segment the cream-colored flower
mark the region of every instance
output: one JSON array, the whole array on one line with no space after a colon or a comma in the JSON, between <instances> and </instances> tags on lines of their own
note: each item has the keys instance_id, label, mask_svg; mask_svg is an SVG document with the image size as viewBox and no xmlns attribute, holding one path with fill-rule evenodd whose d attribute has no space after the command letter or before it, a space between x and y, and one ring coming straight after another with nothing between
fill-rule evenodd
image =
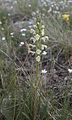
<instances>
[{"instance_id":1,"label":"cream-colored flower","mask_svg":"<svg viewBox=\"0 0 72 120\"><path fill-rule=\"evenodd\" d=\"M33 41L34 44L36 41L37 40L33 37L32 37L29 39Z\"/></svg>"},{"instance_id":2,"label":"cream-colored flower","mask_svg":"<svg viewBox=\"0 0 72 120\"><path fill-rule=\"evenodd\" d=\"M43 37L44 35L44 29L42 29L41 34Z\"/></svg>"},{"instance_id":3,"label":"cream-colored flower","mask_svg":"<svg viewBox=\"0 0 72 120\"><path fill-rule=\"evenodd\" d=\"M35 53L34 51L28 51L28 55L30 52L33 56Z\"/></svg>"},{"instance_id":4,"label":"cream-colored flower","mask_svg":"<svg viewBox=\"0 0 72 120\"><path fill-rule=\"evenodd\" d=\"M41 51L40 49L37 49L36 52L38 55L42 52Z\"/></svg>"},{"instance_id":5,"label":"cream-colored flower","mask_svg":"<svg viewBox=\"0 0 72 120\"><path fill-rule=\"evenodd\" d=\"M35 45L31 44L28 45L33 48L36 47Z\"/></svg>"},{"instance_id":6,"label":"cream-colored flower","mask_svg":"<svg viewBox=\"0 0 72 120\"><path fill-rule=\"evenodd\" d=\"M31 4L27 5L30 7L31 7Z\"/></svg>"},{"instance_id":7,"label":"cream-colored flower","mask_svg":"<svg viewBox=\"0 0 72 120\"><path fill-rule=\"evenodd\" d=\"M41 23L37 22L38 25Z\"/></svg>"},{"instance_id":8,"label":"cream-colored flower","mask_svg":"<svg viewBox=\"0 0 72 120\"><path fill-rule=\"evenodd\" d=\"M41 37L41 39L44 43L46 41L45 37L43 37L45 36Z\"/></svg>"},{"instance_id":9,"label":"cream-colored flower","mask_svg":"<svg viewBox=\"0 0 72 120\"><path fill-rule=\"evenodd\" d=\"M37 26L35 25L32 26L35 28L37 28Z\"/></svg>"},{"instance_id":10,"label":"cream-colored flower","mask_svg":"<svg viewBox=\"0 0 72 120\"><path fill-rule=\"evenodd\" d=\"M42 54L45 55L48 53L45 51L44 50Z\"/></svg>"},{"instance_id":11,"label":"cream-colored flower","mask_svg":"<svg viewBox=\"0 0 72 120\"><path fill-rule=\"evenodd\" d=\"M39 11L39 10L37 10L36 12L38 15Z\"/></svg>"},{"instance_id":12,"label":"cream-colored flower","mask_svg":"<svg viewBox=\"0 0 72 120\"><path fill-rule=\"evenodd\" d=\"M33 28L32 30L31 28L30 33L35 34L35 30Z\"/></svg>"},{"instance_id":13,"label":"cream-colored flower","mask_svg":"<svg viewBox=\"0 0 72 120\"><path fill-rule=\"evenodd\" d=\"M44 27L46 26L42 25L42 29L46 28Z\"/></svg>"},{"instance_id":14,"label":"cream-colored flower","mask_svg":"<svg viewBox=\"0 0 72 120\"><path fill-rule=\"evenodd\" d=\"M44 48L47 48L47 45L42 45L42 50L44 50Z\"/></svg>"},{"instance_id":15,"label":"cream-colored flower","mask_svg":"<svg viewBox=\"0 0 72 120\"><path fill-rule=\"evenodd\" d=\"M46 38L44 39L49 40L49 37L47 36L44 37Z\"/></svg>"},{"instance_id":16,"label":"cream-colored flower","mask_svg":"<svg viewBox=\"0 0 72 120\"><path fill-rule=\"evenodd\" d=\"M43 42L45 42L49 40L49 37L48 36L44 36L41 38Z\"/></svg>"},{"instance_id":17,"label":"cream-colored flower","mask_svg":"<svg viewBox=\"0 0 72 120\"><path fill-rule=\"evenodd\" d=\"M2 25L2 22L0 20L0 25Z\"/></svg>"},{"instance_id":18,"label":"cream-colored flower","mask_svg":"<svg viewBox=\"0 0 72 120\"><path fill-rule=\"evenodd\" d=\"M40 56L37 56L36 59L37 62L40 62Z\"/></svg>"},{"instance_id":19,"label":"cream-colored flower","mask_svg":"<svg viewBox=\"0 0 72 120\"><path fill-rule=\"evenodd\" d=\"M37 35L36 33L35 38L37 42L40 38L40 35L38 34Z\"/></svg>"}]
</instances>

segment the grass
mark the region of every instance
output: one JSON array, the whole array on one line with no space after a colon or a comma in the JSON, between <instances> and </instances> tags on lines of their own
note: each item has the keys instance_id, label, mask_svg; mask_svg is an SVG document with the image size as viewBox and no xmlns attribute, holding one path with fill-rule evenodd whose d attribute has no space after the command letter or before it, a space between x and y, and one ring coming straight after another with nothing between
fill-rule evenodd
<instances>
[{"instance_id":1,"label":"grass","mask_svg":"<svg viewBox=\"0 0 72 120\"><path fill-rule=\"evenodd\" d=\"M29 45L31 43L30 38L35 36L32 34L30 34L30 28L28 28L28 31L24 39L23 36L22 38L20 31L18 34L15 30L15 34L12 38L10 35L11 31L13 31L12 27L10 22L11 18L10 19L5 11L1 11L0 14L0 21L2 21L2 23L0 28L0 120L4 117L8 120L72 120L72 118L71 111L72 113L71 104L71 89L72 89L70 85L71 81L67 80L65 84L65 79L68 75L69 78L72 75L68 73L64 76L56 76L56 74L54 70L56 69L57 72L58 69L55 68L55 65L57 61L60 57L59 56L62 52L64 59L64 64L61 65L65 66L64 65L72 54L72 40L71 42L72 37L72 33L71 29L68 25L72 26L68 23L64 24L62 18L57 18L51 14L51 13L47 15L47 12L44 17L42 12L39 14L40 20L36 22L36 26L35 32L40 35L39 41L35 42L36 49L41 49L41 44L46 44L51 53L50 56L50 62L45 67L50 71L46 73L48 74L42 74L41 72L43 68L42 63L42 56L40 53L41 61L36 61L36 57L40 54L38 52L34 55L29 54L28 51L26 44L23 45L25 46L20 47L19 45L21 41L28 42ZM31 15L31 13L37 10L38 1L31 0L28 4L28 1L18 1L18 6L21 13L25 15ZM45 43L41 41L41 25L44 24L45 26L45 34L49 36L49 40L45 42ZM29 4L32 4L31 10L27 9ZM61 58L60 63L62 63L63 58L62 60ZM2 40L3 37L5 37L5 40ZM31 48L34 52L35 49ZM4 30L1 29L2 28L4 28ZM34 23L35 25L35 20ZM70 65L71 67L71 62Z\"/></svg>"}]
</instances>

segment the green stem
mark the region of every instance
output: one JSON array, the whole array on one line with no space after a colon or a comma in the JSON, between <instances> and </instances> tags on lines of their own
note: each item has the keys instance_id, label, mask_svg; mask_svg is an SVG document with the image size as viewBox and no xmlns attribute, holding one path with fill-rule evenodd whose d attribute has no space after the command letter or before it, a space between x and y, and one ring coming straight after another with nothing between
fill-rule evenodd
<instances>
[{"instance_id":1,"label":"green stem","mask_svg":"<svg viewBox=\"0 0 72 120\"><path fill-rule=\"evenodd\" d=\"M36 64L36 81L38 81L38 61Z\"/></svg>"}]
</instances>

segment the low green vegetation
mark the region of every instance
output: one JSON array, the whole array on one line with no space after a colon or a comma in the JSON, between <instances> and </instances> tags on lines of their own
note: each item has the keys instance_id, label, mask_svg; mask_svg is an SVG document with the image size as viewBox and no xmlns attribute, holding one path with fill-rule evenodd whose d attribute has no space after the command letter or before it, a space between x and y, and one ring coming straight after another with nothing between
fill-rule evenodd
<instances>
[{"instance_id":1,"label":"low green vegetation","mask_svg":"<svg viewBox=\"0 0 72 120\"><path fill-rule=\"evenodd\" d=\"M45 1L43 2L36 0L18 0L13 3L10 5L14 4L13 9L15 11L13 14L13 11L9 11L5 8L0 7L0 120L72 120L72 12L71 14L72 8L71 3L63 1L59 1L49 2Z\"/></svg>"}]
</instances>

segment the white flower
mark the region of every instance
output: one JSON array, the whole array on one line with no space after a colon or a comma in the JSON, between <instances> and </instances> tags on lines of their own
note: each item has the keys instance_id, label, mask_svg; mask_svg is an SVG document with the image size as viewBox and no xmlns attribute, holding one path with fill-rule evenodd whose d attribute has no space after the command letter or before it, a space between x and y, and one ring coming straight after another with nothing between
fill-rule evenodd
<instances>
[{"instance_id":1,"label":"white flower","mask_svg":"<svg viewBox=\"0 0 72 120\"><path fill-rule=\"evenodd\" d=\"M44 39L49 40L49 37L47 36L44 37L46 38Z\"/></svg>"},{"instance_id":2,"label":"white flower","mask_svg":"<svg viewBox=\"0 0 72 120\"><path fill-rule=\"evenodd\" d=\"M32 16L35 16L37 14L34 12L32 12Z\"/></svg>"},{"instance_id":3,"label":"white flower","mask_svg":"<svg viewBox=\"0 0 72 120\"><path fill-rule=\"evenodd\" d=\"M32 26L35 28L38 26L34 25Z\"/></svg>"},{"instance_id":4,"label":"white flower","mask_svg":"<svg viewBox=\"0 0 72 120\"><path fill-rule=\"evenodd\" d=\"M35 38L37 42L40 38L40 35L38 34L37 35L36 33Z\"/></svg>"},{"instance_id":5,"label":"white flower","mask_svg":"<svg viewBox=\"0 0 72 120\"><path fill-rule=\"evenodd\" d=\"M40 56L37 56L36 59L37 62L40 62Z\"/></svg>"},{"instance_id":6,"label":"white flower","mask_svg":"<svg viewBox=\"0 0 72 120\"><path fill-rule=\"evenodd\" d=\"M47 72L47 70L45 69L41 71L41 73L46 74Z\"/></svg>"},{"instance_id":7,"label":"white flower","mask_svg":"<svg viewBox=\"0 0 72 120\"><path fill-rule=\"evenodd\" d=\"M38 15L39 11L39 10L37 10L36 12Z\"/></svg>"},{"instance_id":8,"label":"white flower","mask_svg":"<svg viewBox=\"0 0 72 120\"><path fill-rule=\"evenodd\" d=\"M2 40L6 40L6 38L4 37L2 37Z\"/></svg>"},{"instance_id":9,"label":"white flower","mask_svg":"<svg viewBox=\"0 0 72 120\"><path fill-rule=\"evenodd\" d=\"M48 11L49 14L52 10L51 6Z\"/></svg>"},{"instance_id":10,"label":"white flower","mask_svg":"<svg viewBox=\"0 0 72 120\"><path fill-rule=\"evenodd\" d=\"M42 29L41 34L43 37L44 35L44 29Z\"/></svg>"},{"instance_id":11,"label":"white flower","mask_svg":"<svg viewBox=\"0 0 72 120\"><path fill-rule=\"evenodd\" d=\"M55 11L52 12L56 14L58 13L59 13L59 12L55 10Z\"/></svg>"},{"instance_id":12,"label":"white flower","mask_svg":"<svg viewBox=\"0 0 72 120\"><path fill-rule=\"evenodd\" d=\"M45 15L46 14L42 14L43 18Z\"/></svg>"},{"instance_id":13,"label":"white flower","mask_svg":"<svg viewBox=\"0 0 72 120\"><path fill-rule=\"evenodd\" d=\"M1 30L4 31L4 28L2 26Z\"/></svg>"},{"instance_id":14,"label":"white flower","mask_svg":"<svg viewBox=\"0 0 72 120\"><path fill-rule=\"evenodd\" d=\"M32 30L31 28L30 33L35 34L35 30L33 28Z\"/></svg>"},{"instance_id":15,"label":"white flower","mask_svg":"<svg viewBox=\"0 0 72 120\"><path fill-rule=\"evenodd\" d=\"M27 5L30 7L31 7L31 4Z\"/></svg>"},{"instance_id":16,"label":"white flower","mask_svg":"<svg viewBox=\"0 0 72 120\"><path fill-rule=\"evenodd\" d=\"M42 29L46 28L44 27L46 26L42 25Z\"/></svg>"},{"instance_id":17,"label":"white flower","mask_svg":"<svg viewBox=\"0 0 72 120\"><path fill-rule=\"evenodd\" d=\"M12 36L15 34L13 32L9 34Z\"/></svg>"},{"instance_id":18,"label":"white flower","mask_svg":"<svg viewBox=\"0 0 72 120\"><path fill-rule=\"evenodd\" d=\"M28 26L31 30L32 26L31 25ZM31 32L31 31L30 30L30 32Z\"/></svg>"},{"instance_id":19,"label":"white flower","mask_svg":"<svg viewBox=\"0 0 72 120\"><path fill-rule=\"evenodd\" d=\"M56 10L59 10L59 8L60 7L56 6Z\"/></svg>"},{"instance_id":20,"label":"white flower","mask_svg":"<svg viewBox=\"0 0 72 120\"><path fill-rule=\"evenodd\" d=\"M53 3L51 6L52 7L54 7Z\"/></svg>"},{"instance_id":21,"label":"white flower","mask_svg":"<svg viewBox=\"0 0 72 120\"><path fill-rule=\"evenodd\" d=\"M45 55L48 53L45 51L44 50L42 54Z\"/></svg>"},{"instance_id":22,"label":"white flower","mask_svg":"<svg viewBox=\"0 0 72 120\"><path fill-rule=\"evenodd\" d=\"M45 42L46 41L45 37L41 37L42 41Z\"/></svg>"},{"instance_id":23,"label":"white flower","mask_svg":"<svg viewBox=\"0 0 72 120\"><path fill-rule=\"evenodd\" d=\"M24 32L28 30L24 28L20 30L20 32Z\"/></svg>"},{"instance_id":24,"label":"white flower","mask_svg":"<svg viewBox=\"0 0 72 120\"><path fill-rule=\"evenodd\" d=\"M8 16L11 16L10 12L9 14L8 12Z\"/></svg>"},{"instance_id":25,"label":"white flower","mask_svg":"<svg viewBox=\"0 0 72 120\"><path fill-rule=\"evenodd\" d=\"M29 46L35 48L33 47L37 47L35 45L31 44L29 44Z\"/></svg>"},{"instance_id":26,"label":"white flower","mask_svg":"<svg viewBox=\"0 0 72 120\"><path fill-rule=\"evenodd\" d=\"M43 1L43 5L46 5L48 3L44 2Z\"/></svg>"},{"instance_id":27,"label":"white flower","mask_svg":"<svg viewBox=\"0 0 72 120\"><path fill-rule=\"evenodd\" d=\"M24 42L20 42L19 47L20 45L20 47L24 45Z\"/></svg>"},{"instance_id":28,"label":"white flower","mask_svg":"<svg viewBox=\"0 0 72 120\"><path fill-rule=\"evenodd\" d=\"M38 25L41 23L37 22Z\"/></svg>"},{"instance_id":29,"label":"white flower","mask_svg":"<svg viewBox=\"0 0 72 120\"><path fill-rule=\"evenodd\" d=\"M68 72L71 73L72 73L72 69L68 69Z\"/></svg>"},{"instance_id":30,"label":"white flower","mask_svg":"<svg viewBox=\"0 0 72 120\"><path fill-rule=\"evenodd\" d=\"M13 9L13 6L9 7L12 9Z\"/></svg>"},{"instance_id":31,"label":"white flower","mask_svg":"<svg viewBox=\"0 0 72 120\"><path fill-rule=\"evenodd\" d=\"M22 36L25 36L27 34L23 33L22 32Z\"/></svg>"},{"instance_id":32,"label":"white flower","mask_svg":"<svg viewBox=\"0 0 72 120\"><path fill-rule=\"evenodd\" d=\"M34 37L33 37L31 37L30 40L32 40L35 44L36 40Z\"/></svg>"},{"instance_id":33,"label":"white flower","mask_svg":"<svg viewBox=\"0 0 72 120\"><path fill-rule=\"evenodd\" d=\"M37 49L36 52L38 55L42 52L41 51L40 49Z\"/></svg>"},{"instance_id":34,"label":"white flower","mask_svg":"<svg viewBox=\"0 0 72 120\"><path fill-rule=\"evenodd\" d=\"M47 36L45 36L40 39L44 40L42 41L45 42L50 39L49 38L48 36Z\"/></svg>"},{"instance_id":35,"label":"white flower","mask_svg":"<svg viewBox=\"0 0 72 120\"><path fill-rule=\"evenodd\" d=\"M47 45L42 45L42 50L44 50L44 48L47 48Z\"/></svg>"},{"instance_id":36,"label":"white flower","mask_svg":"<svg viewBox=\"0 0 72 120\"><path fill-rule=\"evenodd\" d=\"M35 53L34 51L28 51L28 55L30 52L33 56Z\"/></svg>"},{"instance_id":37,"label":"white flower","mask_svg":"<svg viewBox=\"0 0 72 120\"><path fill-rule=\"evenodd\" d=\"M0 25L2 25L2 22L0 20Z\"/></svg>"},{"instance_id":38,"label":"white flower","mask_svg":"<svg viewBox=\"0 0 72 120\"><path fill-rule=\"evenodd\" d=\"M12 3L14 4L17 4L17 1L16 0Z\"/></svg>"},{"instance_id":39,"label":"white flower","mask_svg":"<svg viewBox=\"0 0 72 120\"><path fill-rule=\"evenodd\" d=\"M12 33L14 32L10 33L11 37L14 37L14 33Z\"/></svg>"}]
</instances>

